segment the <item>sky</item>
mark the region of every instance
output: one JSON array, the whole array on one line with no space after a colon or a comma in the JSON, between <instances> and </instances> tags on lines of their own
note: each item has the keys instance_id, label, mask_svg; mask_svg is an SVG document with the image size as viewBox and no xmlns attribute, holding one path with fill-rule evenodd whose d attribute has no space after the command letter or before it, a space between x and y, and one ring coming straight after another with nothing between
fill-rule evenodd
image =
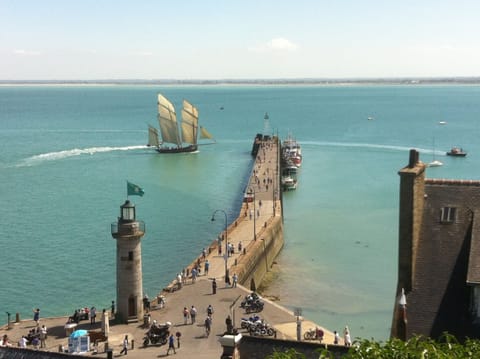
<instances>
[{"instance_id":1,"label":"sky","mask_svg":"<svg viewBox=\"0 0 480 359\"><path fill-rule=\"evenodd\" d=\"M0 80L180 79L185 80L214 79L383 78L480 76L480 1L472 0L216 0L0 0Z\"/></svg>"}]
</instances>

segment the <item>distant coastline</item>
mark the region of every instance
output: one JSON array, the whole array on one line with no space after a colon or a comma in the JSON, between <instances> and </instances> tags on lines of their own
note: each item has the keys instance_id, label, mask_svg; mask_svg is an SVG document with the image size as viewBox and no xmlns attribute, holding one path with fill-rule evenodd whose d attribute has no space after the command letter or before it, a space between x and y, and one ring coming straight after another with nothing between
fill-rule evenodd
<instances>
[{"instance_id":1,"label":"distant coastline","mask_svg":"<svg viewBox=\"0 0 480 359\"><path fill-rule=\"evenodd\" d=\"M450 84L469 85L476 85L480 84L480 77L445 77L415 78L367 78L323 79L313 78L275 79L220 79L214 80L210 79L156 79L152 80L134 79L114 79L70 80L0 80L0 86L19 85L92 85L171 85L175 86L188 85L203 85L207 86L224 85L301 85L334 85L338 86L347 85L446 85Z\"/></svg>"}]
</instances>

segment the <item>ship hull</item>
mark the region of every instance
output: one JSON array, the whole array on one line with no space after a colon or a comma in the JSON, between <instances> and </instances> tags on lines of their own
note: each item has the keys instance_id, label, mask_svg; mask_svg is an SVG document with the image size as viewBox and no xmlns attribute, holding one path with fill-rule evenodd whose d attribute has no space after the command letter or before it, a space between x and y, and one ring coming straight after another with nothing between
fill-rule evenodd
<instances>
[{"instance_id":1,"label":"ship hull","mask_svg":"<svg viewBox=\"0 0 480 359\"><path fill-rule=\"evenodd\" d=\"M188 145L190 146L178 147L160 147L155 150L160 153L165 154L165 153L169 154L178 153L185 153L194 152L198 150L198 145Z\"/></svg>"}]
</instances>

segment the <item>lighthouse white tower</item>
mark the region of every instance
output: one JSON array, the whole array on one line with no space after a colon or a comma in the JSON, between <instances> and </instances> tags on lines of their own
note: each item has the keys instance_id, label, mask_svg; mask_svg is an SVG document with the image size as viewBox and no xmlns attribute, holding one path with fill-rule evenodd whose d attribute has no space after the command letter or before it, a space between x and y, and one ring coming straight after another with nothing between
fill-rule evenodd
<instances>
[{"instance_id":1,"label":"lighthouse white tower","mask_svg":"<svg viewBox=\"0 0 480 359\"><path fill-rule=\"evenodd\" d=\"M141 239L145 233L145 226L144 222L136 220L135 213L135 206L128 200L120 207L120 216L117 222L111 224L111 234L117 241L117 295L116 299L117 307L115 317L118 322L123 323L136 322L143 319L143 304L142 300L143 296L142 270Z\"/></svg>"}]
</instances>

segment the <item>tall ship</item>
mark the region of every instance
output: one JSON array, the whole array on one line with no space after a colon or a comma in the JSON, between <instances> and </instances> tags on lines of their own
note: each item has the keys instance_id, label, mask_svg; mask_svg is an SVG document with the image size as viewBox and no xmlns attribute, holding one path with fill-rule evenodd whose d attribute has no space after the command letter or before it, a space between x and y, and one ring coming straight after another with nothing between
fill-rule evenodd
<instances>
[{"instance_id":1,"label":"tall ship","mask_svg":"<svg viewBox=\"0 0 480 359\"><path fill-rule=\"evenodd\" d=\"M175 153L194 152L198 150L198 138L203 139L213 139L213 136L204 128L198 125L199 113L196 107L186 100L183 100L182 117L181 124L177 123L177 118L174 106L165 96L158 94L158 118L161 140L159 140L158 130L154 127L150 125L149 127L148 146L155 147L159 153ZM204 143L211 144L216 142Z\"/></svg>"}]
</instances>

